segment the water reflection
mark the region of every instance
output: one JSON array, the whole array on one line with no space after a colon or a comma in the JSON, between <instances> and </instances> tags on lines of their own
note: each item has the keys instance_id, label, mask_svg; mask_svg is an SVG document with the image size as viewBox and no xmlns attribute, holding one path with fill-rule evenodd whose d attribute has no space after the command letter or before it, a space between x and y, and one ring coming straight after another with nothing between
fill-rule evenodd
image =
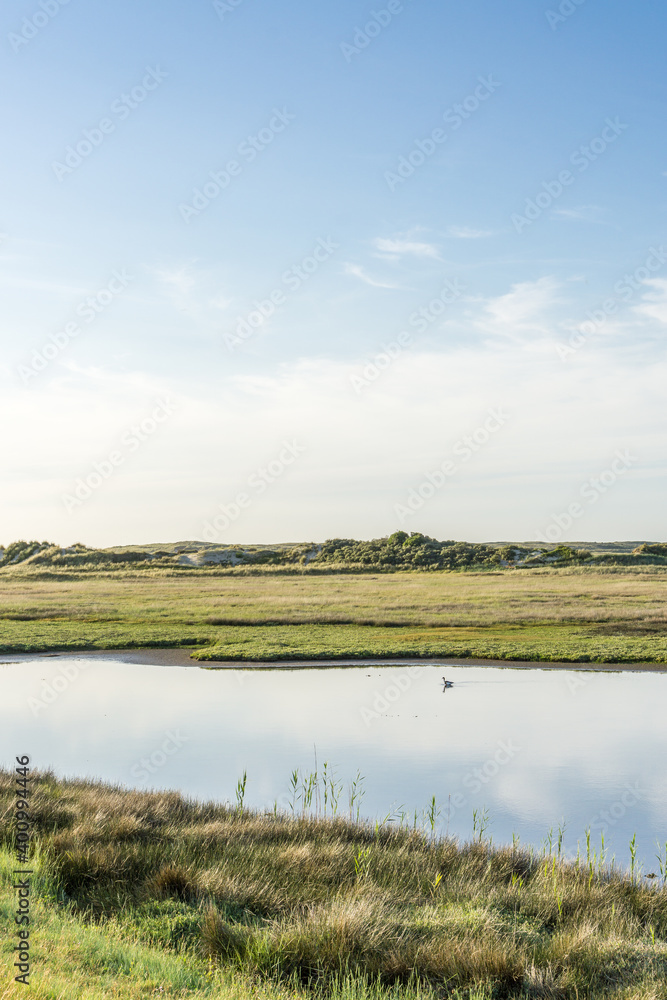
<instances>
[{"instance_id":1,"label":"water reflection","mask_svg":"<svg viewBox=\"0 0 667 1000\"><path fill-rule=\"evenodd\" d=\"M362 665L352 669L218 670L128 663L98 656L29 658L0 666L2 761L8 766L16 755L30 753L35 767L52 767L57 774L95 777L132 787L176 788L201 799L233 799L237 778L248 770L246 804L265 807L289 802L288 778L296 766L308 772L328 761L346 785L359 771L364 777L363 815L380 818L399 810L413 818L436 796L441 828L466 839L472 832L472 811L487 808L494 842L509 842L516 831L524 842L539 844L550 828L566 821L565 849L573 853L590 825L593 844L599 845L601 832L619 863L627 864L629 838L635 833L648 870L655 869L655 840L667 841L667 777L664 766L667 737L664 724L666 674L636 672L603 673L541 669L446 666L445 676L452 686L443 688L443 665Z\"/></svg>"}]
</instances>

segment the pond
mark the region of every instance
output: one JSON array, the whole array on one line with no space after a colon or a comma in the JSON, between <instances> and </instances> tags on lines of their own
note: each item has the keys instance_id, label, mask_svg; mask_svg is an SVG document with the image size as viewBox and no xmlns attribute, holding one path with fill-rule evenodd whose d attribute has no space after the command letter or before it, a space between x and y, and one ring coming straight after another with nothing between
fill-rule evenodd
<instances>
[{"instance_id":1,"label":"pond","mask_svg":"<svg viewBox=\"0 0 667 1000\"><path fill-rule=\"evenodd\" d=\"M404 821L431 828L425 813L435 796L436 829L468 840L482 826L495 843L511 843L513 834L537 847L564 824L563 853L574 857L579 842L585 857L585 829L591 829L591 846L599 852L603 835L608 859L627 868L630 838L635 834L644 872L658 871L656 841L667 841L667 728L665 724L667 674L653 671L591 670L414 663L358 663L354 665L205 669L180 663L183 653L162 656L166 663L139 662L147 655L127 653L6 657L0 668L2 764L10 767L16 755L29 754L34 768L52 768L57 775L99 778L129 787L177 789L195 798L235 801L237 781L247 771L246 806L302 811L302 791L290 789L290 776L296 768L304 775L334 771L339 813L353 812L374 820ZM325 808L321 786L310 807ZM443 691L443 672L454 685Z\"/></svg>"}]
</instances>

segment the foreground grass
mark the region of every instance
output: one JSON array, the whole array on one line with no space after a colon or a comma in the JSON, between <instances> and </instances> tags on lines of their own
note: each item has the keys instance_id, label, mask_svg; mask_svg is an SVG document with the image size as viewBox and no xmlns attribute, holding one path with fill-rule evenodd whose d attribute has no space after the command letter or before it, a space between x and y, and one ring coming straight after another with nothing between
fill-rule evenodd
<instances>
[{"instance_id":1,"label":"foreground grass","mask_svg":"<svg viewBox=\"0 0 667 1000\"><path fill-rule=\"evenodd\" d=\"M83 917L72 909L41 897L32 906L34 935L33 943L37 944L30 984L30 995L41 1000L139 1000L146 998L168 997L198 1000L301 1000L307 995L314 1000L325 995L316 988L308 992L295 983L283 984L214 964L196 949L176 948L142 940L130 921L110 919L102 922ZM0 924L2 936L0 947L0 1000L26 997L25 985L14 982L11 972L13 962L11 929L15 907L15 895L11 888L10 872L13 865L9 852L0 850ZM326 995L329 1000L435 1000L429 989L388 990L361 977L351 978L332 984ZM168 906L162 906L161 920L166 927L178 924L168 912ZM201 915L197 912L196 919L201 924Z\"/></svg>"},{"instance_id":2,"label":"foreground grass","mask_svg":"<svg viewBox=\"0 0 667 1000\"><path fill-rule=\"evenodd\" d=\"M421 832L307 817L291 818L187 801L174 793L132 792L88 782L61 782L47 774L36 777L32 799L35 828L33 935L35 946L33 993L39 997L264 997L268 1000L302 996L349 1000L455 997L459 1000L503 1000L513 998L664 1000L667 996L667 890L621 874L534 854L518 847L498 849L480 841L461 845L449 840L431 840ZM10 887L12 774L1 770L0 918L3 926L2 957L10 966L13 901ZM11 986L4 996L21 995Z\"/></svg>"},{"instance_id":3,"label":"foreground grass","mask_svg":"<svg viewBox=\"0 0 667 1000\"><path fill-rule=\"evenodd\" d=\"M271 659L444 656L551 661L667 662L667 571L660 568L594 570L587 568L476 573L414 572L387 575L302 572L292 574L242 570L63 572L0 569L0 651L7 652L184 646L198 647L195 655L202 659Z\"/></svg>"}]
</instances>

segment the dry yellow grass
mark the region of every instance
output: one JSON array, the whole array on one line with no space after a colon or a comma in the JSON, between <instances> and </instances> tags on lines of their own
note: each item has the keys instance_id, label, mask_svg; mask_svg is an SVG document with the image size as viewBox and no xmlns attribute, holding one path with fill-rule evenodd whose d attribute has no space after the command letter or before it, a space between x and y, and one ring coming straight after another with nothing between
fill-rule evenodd
<instances>
[{"instance_id":1,"label":"dry yellow grass","mask_svg":"<svg viewBox=\"0 0 667 1000\"><path fill-rule=\"evenodd\" d=\"M483 625L512 622L647 622L666 625L667 571L653 567L601 570L584 568L544 569L492 573L296 574L187 571L179 574L140 572L45 574L0 570L0 618L24 614L33 618L206 625L209 618L226 621L355 622L373 621L425 625Z\"/></svg>"}]
</instances>

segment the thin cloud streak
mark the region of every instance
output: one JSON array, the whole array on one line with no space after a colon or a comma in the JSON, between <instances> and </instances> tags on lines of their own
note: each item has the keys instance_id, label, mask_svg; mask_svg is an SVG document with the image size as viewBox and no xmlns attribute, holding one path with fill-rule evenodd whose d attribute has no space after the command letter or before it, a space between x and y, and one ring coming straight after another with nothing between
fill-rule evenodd
<instances>
[{"instance_id":1,"label":"thin cloud streak","mask_svg":"<svg viewBox=\"0 0 667 1000\"><path fill-rule=\"evenodd\" d=\"M397 290L403 287L394 283L376 279L369 275L362 266L347 262L344 265L344 272L347 274L357 278L372 287Z\"/></svg>"}]
</instances>

